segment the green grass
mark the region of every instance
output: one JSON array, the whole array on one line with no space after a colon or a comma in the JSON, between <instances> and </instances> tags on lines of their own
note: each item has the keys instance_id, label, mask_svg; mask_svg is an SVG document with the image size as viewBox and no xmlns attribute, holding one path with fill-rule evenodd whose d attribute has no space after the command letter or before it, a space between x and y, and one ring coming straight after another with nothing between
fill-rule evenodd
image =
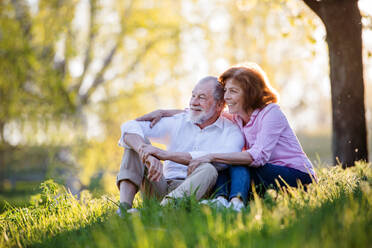
<instances>
[{"instance_id":1,"label":"green grass","mask_svg":"<svg viewBox=\"0 0 372 248\"><path fill-rule=\"evenodd\" d=\"M41 182L17 182L17 184L15 188L11 188L11 187L0 190L0 213L4 212L6 209L6 204L10 204L14 207L26 207L30 205L30 201L33 194L34 196L36 193L40 193L40 190L38 190L40 183Z\"/></svg>"},{"instance_id":2,"label":"green grass","mask_svg":"<svg viewBox=\"0 0 372 248\"><path fill-rule=\"evenodd\" d=\"M344 170L338 167L330 167L317 170L319 182L310 186L306 193L302 188L296 189L270 190L262 197L255 196L242 213L236 213L230 210L220 210L200 205L191 197L164 208L154 201L137 202L140 212L120 218L115 215L116 206L105 197L99 198L92 198L89 192L84 192L78 201L61 187L49 181L42 184L42 193L33 199L33 206L26 208L12 208L0 215L0 247L200 247L371 247L372 239L372 164L358 163L355 167Z\"/></svg>"}]
</instances>

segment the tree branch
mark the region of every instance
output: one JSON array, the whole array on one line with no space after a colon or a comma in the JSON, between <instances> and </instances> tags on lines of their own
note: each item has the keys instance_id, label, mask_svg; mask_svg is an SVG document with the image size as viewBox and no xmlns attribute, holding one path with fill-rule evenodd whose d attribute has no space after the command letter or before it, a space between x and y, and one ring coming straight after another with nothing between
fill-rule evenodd
<instances>
[{"instance_id":1,"label":"tree branch","mask_svg":"<svg viewBox=\"0 0 372 248\"><path fill-rule=\"evenodd\" d=\"M65 42L64 60L64 67L63 72L64 72L63 76L63 80L64 82L69 74L69 72L68 68L70 56L69 55L70 44L72 39L72 31L71 24L70 22L70 26L67 32ZM67 88L67 92L70 92L69 88L68 90Z\"/></svg>"},{"instance_id":2,"label":"tree branch","mask_svg":"<svg viewBox=\"0 0 372 248\"><path fill-rule=\"evenodd\" d=\"M135 0L131 0L127 6L124 11L123 17L121 20L122 30L118 38L117 42L111 50L108 55L104 61L104 64L100 71L97 74L91 86L86 93L80 96L80 104L86 105L88 99L99 85L103 83L103 76L107 69L111 63L114 56L124 36L125 30L125 22L129 17L134 4ZM92 45L93 41L96 35L94 28L94 21L93 17L95 16L96 6L96 0L91 0L91 10L90 27L90 31L89 40L84 63L84 69L83 73L79 79L78 83L71 88L71 90L79 90L81 87L88 67L91 61L92 51L91 53Z\"/></svg>"},{"instance_id":3,"label":"tree branch","mask_svg":"<svg viewBox=\"0 0 372 248\"><path fill-rule=\"evenodd\" d=\"M91 96L98 86L104 82L103 77L104 74L107 70L112 61L115 54L119 45L119 42L117 42L117 44L113 47L108 55L105 59L102 67L100 71L97 73L95 78L90 88L87 90L85 94L80 95L80 102L83 106L84 105L88 102L88 98Z\"/></svg>"},{"instance_id":4,"label":"tree branch","mask_svg":"<svg viewBox=\"0 0 372 248\"><path fill-rule=\"evenodd\" d=\"M79 80L79 89L85 76L88 68L90 64L92 56L92 48L94 40L96 36L95 23L95 18L97 6L97 1L95 0L90 0L90 21L89 28L88 45L85 52L84 69L84 70Z\"/></svg>"},{"instance_id":5,"label":"tree branch","mask_svg":"<svg viewBox=\"0 0 372 248\"><path fill-rule=\"evenodd\" d=\"M136 58L127 68L124 73L120 74L124 77L134 70L138 64L146 55L149 50L158 43L168 38L173 37L177 32L178 34L178 30L173 32L169 35L162 35L157 38L155 38L147 43L144 47L144 49L141 49L141 50L136 57Z\"/></svg>"},{"instance_id":6,"label":"tree branch","mask_svg":"<svg viewBox=\"0 0 372 248\"><path fill-rule=\"evenodd\" d=\"M16 18L20 24L23 31L23 33L29 40L31 37L31 24L28 7L26 3L24 1L18 0L12 0L11 2L14 7L15 11L15 14Z\"/></svg>"},{"instance_id":7,"label":"tree branch","mask_svg":"<svg viewBox=\"0 0 372 248\"><path fill-rule=\"evenodd\" d=\"M79 104L83 105L87 104L91 96L100 85L104 83L104 75L107 70L111 64L116 53L120 46L122 42L121 42L125 35L125 21L129 16L131 12L135 0L130 1L121 21L122 25L122 32L120 33L116 43L111 50L105 59L102 67L100 71L96 75L91 86L87 89L86 93L79 95ZM122 75L126 75L133 71L140 62L146 55L151 49L154 45L163 40L171 37L180 31L178 29L170 34L166 35L162 35L155 38L147 42L135 57L134 61L130 64Z\"/></svg>"},{"instance_id":8,"label":"tree branch","mask_svg":"<svg viewBox=\"0 0 372 248\"><path fill-rule=\"evenodd\" d=\"M131 0L128 4L124 10L124 14L121 16L120 23L122 28L121 31L121 35L124 35L126 28L126 21L129 17L131 14L133 8L134 2L137 0Z\"/></svg>"},{"instance_id":9,"label":"tree branch","mask_svg":"<svg viewBox=\"0 0 372 248\"><path fill-rule=\"evenodd\" d=\"M105 82L103 79L104 74L108 68L112 61L114 55L118 47L119 43L117 43L106 58L103 66L100 71L101 72L98 72L91 86L83 96L82 94L80 101L83 105L87 103L90 97L94 92L97 88L100 85ZM173 36L175 36L173 35L179 31L174 31L176 32L173 32L169 35L165 35L159 36L147 42L137 55L136 55L134 60L121 75L124 76L128 75L129 73L133 71L140 62L147 54L151 49L154 46L161 41Z\"/></svg>"},{"instance_id":10,"label":"tree branch","mask_svg":"<svg viewBox=\"0 0 372 248\"><path fill-rule=\"evenodd\" d=\"M91 62L92 58L92 53L93 45L95 38L97 34L95 27L95 20L97 8L97 0L90 0L89 3L90 10L89 29L88 41L87 42L88 44L85 50L84 57L83 70L82 74L77 81L77 83L71 87L70 87L69 91L71 92L72 91L77 90L81 87L86 74Z\"/></svg>"}]
</instances>

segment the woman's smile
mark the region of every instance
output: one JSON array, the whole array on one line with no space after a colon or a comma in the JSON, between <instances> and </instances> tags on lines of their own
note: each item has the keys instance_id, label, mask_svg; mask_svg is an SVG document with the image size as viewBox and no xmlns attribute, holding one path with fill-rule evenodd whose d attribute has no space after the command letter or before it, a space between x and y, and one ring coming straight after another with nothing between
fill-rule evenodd
<instances>
[{"instance_id":1,"label":"woman's smile","mask_svg":"<svg viewBox=\"0 0 372 248\"><path fill-rule=\"evenodd\" d=\"M238 114L244 112L243 106L244 100L243 89L240 87L241 86L232 80L228 80L225 85L225 93L224 98L227 105L231 114Z\"/></svg>"}]
</instances>

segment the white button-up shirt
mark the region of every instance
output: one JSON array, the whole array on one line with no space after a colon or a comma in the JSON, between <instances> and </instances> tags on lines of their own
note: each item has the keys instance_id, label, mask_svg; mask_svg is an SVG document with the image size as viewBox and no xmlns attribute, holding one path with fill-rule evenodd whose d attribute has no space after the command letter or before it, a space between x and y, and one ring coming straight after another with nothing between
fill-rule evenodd
<instances>
[{"instance_id":1,"label":"white button-up shirt","mask_svg":"<svg viewBox=\"0 0 372 248\"><path fill-rule=\"evenodd\" d=\"M245 143L243 135L237 126L232 122L224 117L220 117L212 124L202 129L190 121L188 113L181 113L174 116L162 118L154 127L150 128L150 121L129 121L121 125L121 137L119 141L119 146L130 148L124 141L123 138L126 133L138 134L143 138L148 138L152 141L167 145L167 150L172 152L186 152L190 154L193 159L211 153L220 153L241 152ZM166 160L164 163L163 172L165 179L187 178L187 166ZM221 164L216 166L221 168Z\"/></svg>"}]
</instances>

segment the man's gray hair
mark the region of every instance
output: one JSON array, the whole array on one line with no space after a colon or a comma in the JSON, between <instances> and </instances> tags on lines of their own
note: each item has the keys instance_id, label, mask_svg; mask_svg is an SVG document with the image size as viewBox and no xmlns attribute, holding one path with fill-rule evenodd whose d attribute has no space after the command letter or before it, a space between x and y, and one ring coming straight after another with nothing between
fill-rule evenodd
<instances>
[{"instance_id":1,"label":"man's gray hair","mask_svg":"<svg viewBox=\"0 0 372 248\"><path fill-rule=\"evenodd\" d=\"M220 82L218 81L217 77L212 76L208 76L203 78L198 82L200 83L213 82L214 86L214 90L213 95L216 102L220 102L224 101L224 88Z\"/></svg>"}]
</instances>

